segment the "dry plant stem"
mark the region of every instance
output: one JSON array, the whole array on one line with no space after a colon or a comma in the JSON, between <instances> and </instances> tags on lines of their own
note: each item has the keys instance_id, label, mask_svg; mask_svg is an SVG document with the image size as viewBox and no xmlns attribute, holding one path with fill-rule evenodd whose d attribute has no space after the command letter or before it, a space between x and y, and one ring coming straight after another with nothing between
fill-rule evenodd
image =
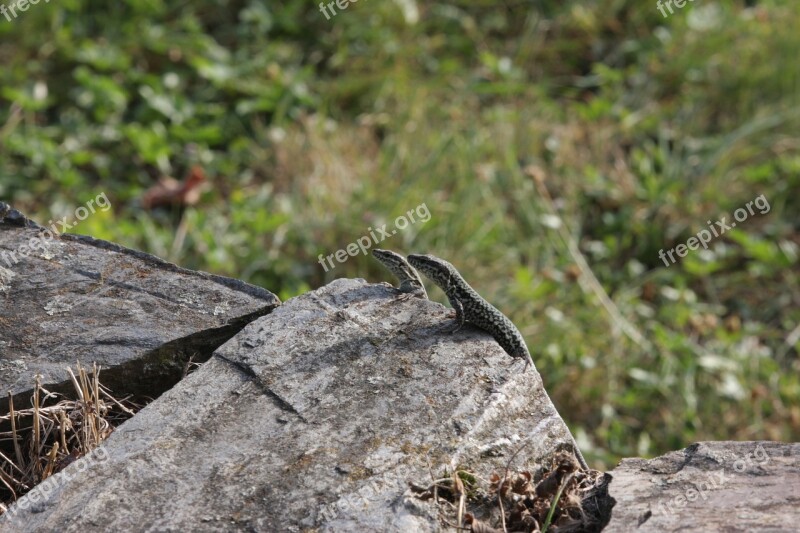
<instances>
[{"instance_id":1,"label":"dry plant stem","mask_svg":"<svg viewBox=\"0 0 800 533\"><path fill-rule=\"evenodd\" d=\"M76 409L81 405L77 402L65 400L56 405L45 407L39 407L38 411L42 416L49 415L56 415L66 409L72 411ZM21 418L24 416L33 416L34 412L34 408L16 411L17 418ZM10 420L9 414L4 416L0 416L0 420Z\"/></svg>"},{"instance_id":2,"label":"dry plant stem","mask_svg":"<svg viewBox=\"0 0 800 533\"><path fill-rule=\"evenodd\" d=\"M39 400L40 384L40 378L42 377L37 374L35 380L34 402L33 425L34 432L33 449L33 453L35 457L41 457L41 450L40 446L41 442L40 425ZM41 470L41 466L38 460L34 462L34 473L37 477Z\"/></svg>"},{"instance_id":3,"label":"dry plant stem","mask_svg":"<svg viewBox=\"0 0 800 533\"><path fill-rule=\"evenodd\" d=\"M59 447L59 443L55 442L51 449L50 453L48 454L48 458L46 467L42 476L42 481L43 481L52 475L56 464Z\"/></svg>"},{"instance_id":4,"label":"dry plant stem","mask_svg":"<svg viewBox=\"0 0 800 533\"><path fill-rule=\"evenodd\" d=\"M90 448L93 442L97 442L94 422L91 408L91 404L93 396L91 393L88 381L88 377L85 370L78 363L78 376L81 389L81 395L83 399L82 408L84 422L82 425L83 440L80 446L80 451L85 454Z\"/></svg>"},{"instance_id":5,"label":"dry plant stem","mask_svg":"<svg viewBox=\"0 0 800 533\"><path fill-rule=\"evenodd\" d=\"M117 399L113 397L108 389L101 384L98 383L99 388L102 395L107 399L114 403L117 407L128 415L133 416L135 412L121 404ZM128 400L131 396L126 396L128 397L123 398L124 401Z\"/></svg>"},{"instance_id":6,"label":"dry plant stem","mask_svg":"<svg viewBox=\"0 0 800 533\"><path fill-rule=\"evenodd\" d=\"M63 450L68 450L66 438L66 432L67 428L68 420L64 411L62 410L60 413L59 423L60 429L61 443Z\"/></svg>"},{"instance_id":7,"label":"dry plant stem","mask_svg":"<svg viewBox=\"0 0 800 533\"><path fill-rule=\"evenodd\" d=\"M4 472L0 469L0 482L8 488L11 493L14 500L17 500L17 495L13 488L11 484L14 480Z\"/></svg>"},{"instance_id":8,"label":"dry plant stem","mask_svg":"<svg viewBox=\"0 0 800 533\"><path fill-rule=\"evenodd\" d=\"M507 533L505 518L504 507L502 501L502 489L507 479L507 477L511 464L515 458L527 445L527 443L523 443L511 456L507 462L503 478L501 482L498 487L498 501L501 511L501 515L502 525L504 533Z\"/></svg>"},{"instance_id":9,"label":"dry plant stem","mask_svg":"<svg viewBox=\"0 0 800 533\"><path fill-rule=\"evenodd\" d=\"M101 414L99 410L100 409L99 386L99 374L100 370L94 362L93 367L93 382L94 404L96 411L96 417L94 418L96 435L98 440L95 441L95 443L99 443L99 439L100 429L99 425L100 421L100 416Z\"/></svg>"},{"instance_id":10,"label":"dry plant stem","mask_svg":"<svg viewBox=\"0 0 800 533\"><path fill-rule=\"evenodd\" d=\"M24 475L25 474L23 470L18 466L9 458L6 456L1 452L0 453L0 457L14 469L17 470L20 475ZM0 470L0 474L4 471Z\"/></svg>"},{"instance_id":11,"label":"dry plant stem","mask_svg":"<svg viewBox=\"0 0 800 533\"><path fill-rule=\"evenodd\" d=\"M17 498L17 494L12 485L12 483L19 485L13 477L0 469L0 481L8 488L12 495L15 500ZM0 457L6 462L14 469L18 471L20 475L24 476L24 472L8 458L0 452Z\"/></svg>"},{"instance_id":12,"label":"dry plant stem","mask_svg":"<svg viewBox=\"0 0 800 533\"><path fill-rule=\"evenodd\" d=\"M81 388L78 383L76 378L71 368L69 367L68 366L67 370L73 383L73 385L78 394L80 398L78 399L83 400L85 399L82 394Z\"/></svg>"},{"instance_id":13,"label":"dry plant stem","mask_svg":"<svg viewBox=\"0 0 800 533\"><path fill-rule=\"evenodd\" d=\"M463 520L465 509L465 501L466 495L463 493L461 493L459 498L458 517L458 523L460 528L464 527L463 526Z\"/></svg>"},{"instance_id":14,"label":"dry plant stem","mask_svg":"<svg viewBox=\"0 0 800 533\"><path fill-rule=\"evenodd\" d=\"M507 533L507 530L505 518L505 512L504 507L502 502L501 491L498 491L498 501L501 513L501 518L502 528L504 533ZM502 483L501 486L502 488Z\"/></svg>"},{"instance_id":15,"label":"dry plant stem","mask_svg":"<svg viewBox=\"0 0 800 533\"><path fill-rule=\"evenodd\" d=\"M466 497L463 483L458 475L459 470L454 469L452 474L453 488L458 492L459 496L458 518L458 522L459 527L463 527L463 518L465 510L465 497Z\"/></svg>"},{"instance_id":16,"label":"dry plant stem","mask_svg":"<svg viewBox=\"0 0 800 533\"><path fill-rule=\"evenodd\" d=\"M9 400L9 414L10 418L12 435L12 439L17 460L18 464L22 464L23 457L17 433L16 422L16 417L14 409L13 401L13 397L10 391L8 394Z\"/></svg>"},{"instance_id":17,"label":"dry plant stem","mask_svg":"<svg viewBox=\"0 0 800 533\"><path fill-rule=\"evenodd\" d=\"M429 474L433 483L434 489L433 496L434 504L438 504L438 486L437 482L434 477L432 465L430 461L430 457L426 455L426 461L428 465Z\"/></svg>"}]
</instances>

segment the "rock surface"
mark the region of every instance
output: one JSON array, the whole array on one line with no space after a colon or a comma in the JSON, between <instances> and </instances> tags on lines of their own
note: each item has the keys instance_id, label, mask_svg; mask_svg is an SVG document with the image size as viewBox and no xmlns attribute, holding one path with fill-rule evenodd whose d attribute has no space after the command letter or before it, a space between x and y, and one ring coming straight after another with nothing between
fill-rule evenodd
<instances>
[{"instance_id":1,"label":"rock surface","mask_svg":"<svg viewBox=\"0 0 800 533\"><path fill-rule=\"evenodd\" d=\"M613 477L608 492L616 501L610 523L604 531L614 532L741 531L797 531L800 524L800 443L788 444L773 442L702 442L651 460L625 459L610 473Z\"/></svg>"},{"instance_id":2,"label":"rock surface","mask_svg":"<svg viewBox=\"0 0 800 533\"><path fill-rule=\"evenodd\" d=\"M445 333L453 318L441 304L404 296L386 285L368 285L362 280L340 280L293 299L248 326L215 352L209 361L116 430L100 451L102 457L75 463L52 478L47 493L18 501L0 521L2 531L90 532L130 530L132 523L137 531L405 531L439 531L436 510L428 503L409 498L408 481L429 485L432 476L461 465L486 478L505 469L514 453L513 468L548 458L558 449L571 449L572 437L550 401L535 368L522 372L523 361L513 361L489 335L468 326L456 334Z\"/></svg>"},{"instance_id":3,"label":"rock surface","mask_svg":"<svg viewBox=\"0 0 800 533\"><path fill-rule=\"evenodd\" d=\"M0 201L0 411L7 411L7 391L20 396L17 406L28 405L35 374L41 374L44 385L63 383L66 379L65 367L80 361L89 364L94 361L103 367L103 382L120 395L131 393L153 395L161 392L179 380L186 359L205 360L220 345L256 317L267 314L280 304L278 298L267 290L236 280L180 268L150 255L93 238L74 235L55 236Z\"/></svg>"}]
</instances>

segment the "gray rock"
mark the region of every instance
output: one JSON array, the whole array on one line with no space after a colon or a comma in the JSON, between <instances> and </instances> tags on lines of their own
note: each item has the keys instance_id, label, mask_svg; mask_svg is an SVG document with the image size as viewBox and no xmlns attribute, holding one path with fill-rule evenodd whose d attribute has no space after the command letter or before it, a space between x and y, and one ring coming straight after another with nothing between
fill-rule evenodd
<instances>
[{"instance_id":1,"label":"gray rock","mask_svg":"<svg viewBox=\"0 0 800 533\"><path fill-rule=\"evenodd\" d=\"M52 478L52 486L34 502L20 500L0 521L2 531L83 532L118 531L298 531L314 529L333 531L437 531L441 527L431 503L412 499L406 483L430 484L431 478L457 466L467 467L483 478L504 471L512 454L521 449L511 466L518 467L549 458L556 449L571 448L572 437L551 403L534 368L521 372L524 362L512 360L487 333L468 327L454 335L446 333L452 318L441 304L404 297L387 285L368 285L362 280L337 280L322 288L293 299L248 326L215 352L209 361L116 430L94 458L75 463Z\"/></svg>"},{"instance_id":2,"label":"gray rock","mask_svg":"<svg viewBox=\"0 0 800 533\"><path fill-rule=\"evenodd\" d=\"M638 532L709 531L743 532L748 531L797 531L800 518L800 443L754 442L702 442L651 460L625 459L610 473L613 477L608 492L616 501L609 526L603 531Z\"/></svg>"},{"instance_id":3,"label":"gray rock","mask_svg":"<svg viewBox=\"0 0 800 533\"><path fill-rule=\"evenodd\" d=\"M20 398L17 407L28 406L35 373L41 374L43 383L55 390L68 378L64 368L79 361L88 364L95 361L105 369L102 374L104 383L119 394L158 395L179 380L185 363L189 357L202 361L248 322L271 311L280 304L278 298L267 290L232 279L184 269L147 254L88 237L73 235L55 236L0 201L0 411L7 411L7 390Z\"/></svg>"}]
</instances>

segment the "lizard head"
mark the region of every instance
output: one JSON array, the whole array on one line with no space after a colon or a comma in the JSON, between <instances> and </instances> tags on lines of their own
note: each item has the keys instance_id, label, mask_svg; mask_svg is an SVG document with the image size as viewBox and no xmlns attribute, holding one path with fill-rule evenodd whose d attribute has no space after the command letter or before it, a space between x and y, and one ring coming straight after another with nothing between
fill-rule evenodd
<instances>
[{"instance_id":1,"label":"lizard head","mask_svg":"<svg viewBox=\"0 0 800 533\"><path fill-rule=\"evenodd\" d=\"M372 249L372 255L380 259L384 262L397 263L402 263L402 257L398 254L394 252L389 250L377 249Z\"/></svg>"},{"instance_id":2,"label":"lizard head","mask_svg":"<svg viewBox=\"0 0 800 533\"><path fill-rule=\"evenodd\" d=\"M449 289L451 282L452 273L456 268L446 261L431 255L412 254L407 256L407 259L410 264L445 291Z\"/></svg>"}]
</instances>

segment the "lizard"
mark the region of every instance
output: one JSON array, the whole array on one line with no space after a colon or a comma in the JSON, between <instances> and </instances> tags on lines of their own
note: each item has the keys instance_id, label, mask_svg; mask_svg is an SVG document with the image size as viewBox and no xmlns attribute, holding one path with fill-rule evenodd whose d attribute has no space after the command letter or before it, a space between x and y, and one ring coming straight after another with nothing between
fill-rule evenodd
<instances>
[{"instance_id":1,"label":"lizard","mask_svg":"<svg viewBox=\"0 0 800 533\"><path fill-rule=\"evenodd\" d=\"M410 296L416 296L420 298L427 299L427 294L421 279L416 271L406 260L403 256L390 250L374 249L371 254L386 267L400 282L398 289L402 292Z\"/></svg>"},{"instance_id":2,"label":"lizard","mask_svg":"<svg viewBox=\"0 0 800 533\"><path fill-rule=\"evenodd\" d=\"M451 263L431 255L412 254L407 257L409 263L443 290L447 296L456 313L456 327L450 332L454 333L463 327L464 323L468 322L491 334L504 350L513 357L526 358L525 370L532 364L532 359L522 335L510 319L478 294L464 279ZM573 439L574 453L582 468L589 470L589 467Z\"/></svg>"},{"instance_id":3,"label":"lizard","mask_svg":"<svg viewBox=\"0 0 800 533\"><path fill-rule=\"evenodd\" d=\"M446 261L431 255L412 254L408 256L409 263L421 272L444 291L456 313L456 327L450 332L454 333L462 328L466 321L491 334L506 352L514 358L524 358L526 362L526 369L531 365L532 359L522 335L510 319L479 295L463 278L455 267Z\"/></svg>"}]
</instances>

